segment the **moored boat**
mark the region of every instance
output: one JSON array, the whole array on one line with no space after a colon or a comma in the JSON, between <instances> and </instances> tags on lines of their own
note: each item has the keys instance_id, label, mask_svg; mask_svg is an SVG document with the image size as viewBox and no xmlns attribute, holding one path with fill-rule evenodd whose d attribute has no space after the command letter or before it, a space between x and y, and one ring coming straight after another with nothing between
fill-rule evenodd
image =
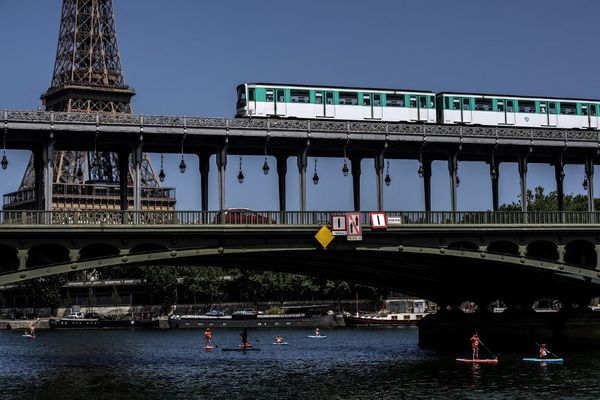
<instances>
[{"instance_id":1,"label":"moored boat","mask_svg":"<svg viewBox=\"0 0 600 400\"><path fill-rule=\"evenodd\" d=\"M417 325L422 318L427 315L435 312L435 307L426 300L416 299L391 299L386 301L384 309L377 313L372 314L352 315L344 316L344 321L346 326L406 326Z\"/></svg>"},{"instance_id":2,"label":"moored boat","mask_svg":"<svg viewBox=\"0 0 600 400\"><path fill-rule=\"evenodd\" d=\"M58 319L48 319L50 329L134 329L141 328L145 329L154 328L158 328L159 324L159 320L154 318L144 319L109 319L94 315L93 316L85 315L86 316L76 318L68 316Z\"/></svg>"}]
</instances>

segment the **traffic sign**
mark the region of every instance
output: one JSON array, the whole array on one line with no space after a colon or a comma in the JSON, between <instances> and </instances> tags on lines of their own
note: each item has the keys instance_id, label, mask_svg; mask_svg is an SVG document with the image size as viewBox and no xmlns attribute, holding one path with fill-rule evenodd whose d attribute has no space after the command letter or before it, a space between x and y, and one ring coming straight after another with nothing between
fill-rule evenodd
<instances>
[{"instance_id":1,"label":"traffic sign","mask_svg":"<svg viewBox=\"0 0 600 400\"><path fill-rule=\"evenodd\" d=\"M324 226L316 233L315 237L320 244L322 245L323 249L326 249L329 244L333 239L334 237L329 229L325 226Z\"/></svg>"},{"instance_id":2,"label":"traffic sign","mask_svg":"<svg viewBox=\"0 0 600 400\"><path fill-rule=\"evenodd\" d=\"M332 224L332 234L335 236L345 236L347 235L347 231L346 216L343 214L333 214L332 217L331 226Z\"/></svg>"},{"instance_id":3,"label":"traffic sign","mask_svg":"<svg viewBox=\"0 0 600 400\"><path fill-rule=\"evenodd\" d=\"M399 217L389 217L388 215L387 219L388 225L401 225L402 223L402 217L398 216Z\"/></svg>"},{"instance_id":4,"label":"traffic sign","mask_svg":"<svg viewBox=\"0 0 600 400\"><path fill-rule=\"evenodd\" d=\"M387 229L388 226L386 214L383 212L371 212L370 215L371 225L371 229Z\"/></svg>"},{"instance_id":5,"label":"traffic sign","mask_svg":"<svg viewBox=\"0 0 600 400\"><path fill-rule=\"evenodd\" d=\"M362 230L360 220L360 213L356 212L346 212L347 230L347 241L358 241L362 240Z\"/></svg>"}]
</instances>

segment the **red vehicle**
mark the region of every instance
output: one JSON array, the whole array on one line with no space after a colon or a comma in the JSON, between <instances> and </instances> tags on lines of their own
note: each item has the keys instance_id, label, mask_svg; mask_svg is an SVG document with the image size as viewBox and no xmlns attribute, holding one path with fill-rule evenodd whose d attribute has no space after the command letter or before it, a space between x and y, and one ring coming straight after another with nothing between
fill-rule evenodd
<instances>
[{"instance_id":1,"label":"red vehicle","mask_svg":"<svg viewBox=\"0 0 600 400\"><path fill-rule=\"evenodd\" d=\"M215 218L214 223L235 224L271 224L272 222L270 218L266 215L262 215L258 213L245 208L232 208L219 212Z\"/></svg>"}]
</instances>

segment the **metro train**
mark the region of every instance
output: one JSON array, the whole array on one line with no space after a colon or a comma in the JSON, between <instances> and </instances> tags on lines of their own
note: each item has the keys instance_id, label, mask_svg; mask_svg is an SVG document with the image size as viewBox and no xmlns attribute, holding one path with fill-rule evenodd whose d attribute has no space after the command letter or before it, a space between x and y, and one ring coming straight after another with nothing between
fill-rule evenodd
<instances>
[{"instance_id":1,"label":"metro train","mask_svg":"<svg viewBox=\"0 0 600 400\"><path fill-rule=\"evenodd\" d=\"M351 120L394 122L408 122L500 126L533 127L574 129L599 129L600 100L484 94L449 92L435 93L430 91L322 86L290 85L269 83L245 83L237 86L237 117L268 117L316 119Z\"/></svg>"}]
</instances>

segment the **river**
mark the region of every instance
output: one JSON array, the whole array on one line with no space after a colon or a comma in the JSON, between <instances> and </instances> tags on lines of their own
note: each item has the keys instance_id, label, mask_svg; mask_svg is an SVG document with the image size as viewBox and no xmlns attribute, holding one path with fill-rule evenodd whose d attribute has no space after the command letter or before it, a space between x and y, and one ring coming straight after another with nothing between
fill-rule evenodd
<instances>
[{"instance_id":1,"label":"river","mask_svg":"<svg viewBox=\"0 0 600 400\"><path fill-rule=\"evenodd\" d=\"M21 331L0 331L0 399L164 399L345 399L485 399L565 398L600 399L600 353L566 353L564 365L533 365L522 362L520 358L534 354L499 354L500 364L473 366L456 364L453 357L469 355L469 342L465 338L465 352L461 354L444 354L419 348L417 327L386 329L322 329L327 339L312 339L305 337L313 333L310 329L266 330L249 330L250 342L261 351L242 352L204 351L202 332L197 330L99 331L41 331L34 340L21 337ZM236 347L239 342L239 330L214 330L214 342L222 347ZM272 337L282 333L289 346L272 346Z\"/></svg>"}]
</instances>

